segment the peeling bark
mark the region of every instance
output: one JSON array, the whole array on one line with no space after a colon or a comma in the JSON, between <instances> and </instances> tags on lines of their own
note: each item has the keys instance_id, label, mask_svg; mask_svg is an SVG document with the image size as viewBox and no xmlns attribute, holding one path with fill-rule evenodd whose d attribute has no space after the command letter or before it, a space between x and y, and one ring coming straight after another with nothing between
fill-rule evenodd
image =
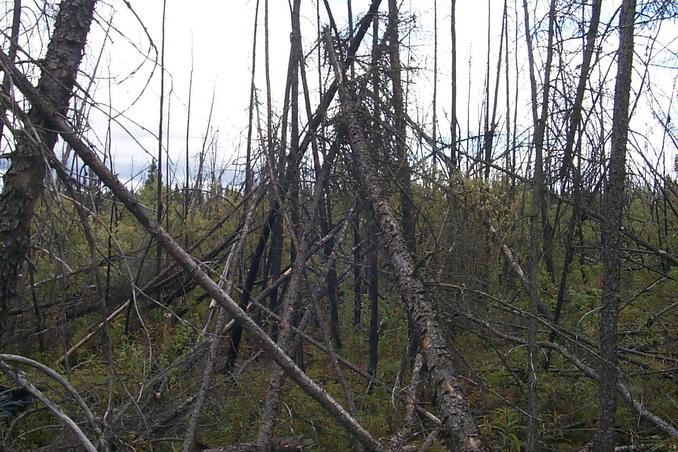
<instances>
[{"instance_id":1,"label":"peeling bark","mask_svg":"<svg viewBox=\"0 0 678 452\"><path fill-rule=\"evenodd\" d=\"M452 357L447 349L448 345L437 320L434 308L427 298L422 282L414 276L414 264L402 231L392 208L383 192L376 167L362 129L357 120L357 106L344 85L343 72L336 60L329 35L326 32L326 43L338 82L341 107L347 126L351 147L359 164L358 171L362 190L370 206L372 214L376 220L382 237L382 244L403 295L408 312L412 317L420 333L421 349L435 389L436 402L447 438L445 443L453 450L476 451L483 450L480 440L480 433L470 411L467 399L452 362Z\"/></svg>"}]
</instances>

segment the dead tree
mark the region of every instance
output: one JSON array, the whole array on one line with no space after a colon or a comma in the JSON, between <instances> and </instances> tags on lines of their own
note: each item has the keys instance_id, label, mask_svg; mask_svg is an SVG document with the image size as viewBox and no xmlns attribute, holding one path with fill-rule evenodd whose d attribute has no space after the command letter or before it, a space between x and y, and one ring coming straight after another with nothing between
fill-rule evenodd
<instances>
[{"instance_id":1,"label":"dead tree","mask_svg":"<svg viewBox=\"0 0 678 452\"><path fill-rule=\"evenodd\" d=\"M59 134L73 149L78 156L102 181L146 230L162 245L164 249L187 273L191 275L210 297L226 309L231 316L242 324L245 331L249 333L257 344L310 396L316 401L368 450L384 450L380 443L319 385L305 374L266 334L247 313L202 270L200 264L178 244L170 234L148 214L143 206L137 199L103 163L89 145L79 138L71 125L48 100L41 96L37 90L13 65L4 52L0 52L0 67L11 74L17 87L31 103L33 108L43 116L52 130ZM12 108L18 108L15 104L11 103Z\"/></svg>"},{"instance_id":2,"label":"dead tree","mask_svg":"<svg viewBox=\"0 0 678 452\"><path fill-rule=\"evenodd\" d=\"M393 210L383 192L372 156L363 131L357 120L358 114L357 106L346 87L344 81L343 70L337 61L328 29L325 34L325 43L334 68L339 90L343 118L346 123L351 147L359 164L359 176L362 191L369 203L372 215L376 218L385 252L395 273L398 284L403 294L409 315L413 318L420 335L420 346L435 387L436 404L439 410L444 429L448 436L446 444L454 450L477 451L482 450L479 431L471 414L465 394L453 365L447 342L437 321L435 311L430 301L426 297L424 286L420 280L415 277L413 259Z\"/></svg>"},{"instance_id":3,"label":"dead tree","mask_svg":"<svg viewBox=\"0 0 678 452\"><path fill-rule=\"evenodd\" d=\"M5 327L8 304L17 297L17 288L25 258L29 249L30 226L34 211L41 196L47 168L44 152L51 152L59 135L48 127L49 119L40 109L31 108L25 130L15 129L16 150L10 157L11 164L3 179L4 183L0 201L0 334L5 333ZM60 6L46 54L41 63L42 74L37 86L40 95L54 106L59 115L66 115L94 13L96 0L64 0Z\"/></svg>"},{"instance_id":4,"label":"dead tree","mask_svg":"<svg viewBox=\"0 0 678 452\"><path fill-rule=\"evenodd\" d=\"M409 251L414 255L416 251L414 208L412 200L411 177L411 172L407 158L406 135L406 116L401 74L402 68L400 57L399 34L399 12L396 0L389 0L388 26L387 31L390 66L390 75L392 83L395 127L395 140L398 171L399 194L402 214L403 232Z\"/></svg>"},{"instance_id":5,"label":"dead tree","mask_svg":"<svg viewBox=\"0 0 678 452\"><path fill-rule=\"evenodd\" d=\"M615 85L611 148L605 194L606 215L603 222L601 251L603 264L602 287L602 305L600 320L599 409L597 437L598 450L602 451L615 450L616 389L618 377L617 364L617 321L620 290L622 210L624 205L624 189L626 166L626 150L629 128L629 109L634 48L635 0L623 0L619 21L620 39L617 55L618 69Z\"/></svg>"},{"instance_id":6,"label":"dead tree","mask_svg":"<svg viewBox=\"0 0 678 452\"><path fill-rule=\"evenodd\" d=\"M551 1L549 10L547 56L544 74L543 91L541 102L541 110L538 114L537 84L536 79L532 40L529 24L529 15L527 0L523 0L523 6L525 18L525 30L527 45L532 105L532 114L534 129L533 138L534 156L534 186L532 192L532 205L530 211L530 256L528 268L528 275L530 290L529 304L531 313L536 314L539 299L538 268L539 263L538 238L539 229L538 220L539 211L541 208L544 245L544 258L549 275L553 275L553 266L550 254L550 225L548 221L548 211L544 194L545 185L543 159L544 140L548 110L550 86L550 76L553 53L552 47L554 31L555 11L555 0ZM535 320L531 317L528 321L528 403L529 407L528 430L526 448L528 452L536 451L538 435L538 411L539 407L537 390L536 347L537 333Z\"/></svg>"}]
</instances>

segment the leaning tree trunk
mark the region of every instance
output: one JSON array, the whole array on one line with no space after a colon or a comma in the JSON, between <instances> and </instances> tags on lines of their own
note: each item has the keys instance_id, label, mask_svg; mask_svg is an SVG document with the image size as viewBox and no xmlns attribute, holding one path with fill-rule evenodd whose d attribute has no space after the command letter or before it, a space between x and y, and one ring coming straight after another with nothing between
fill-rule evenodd
<instances>
[{"instance_id":1,"label":"leaning tree trunk","mask_svg":"<svg viewBox=\"0 0 678 452\"><path fill-rule=\"evenodd\" d=\"M28 114L29 129L15 131L16 149L10 158L11 164L3 179L4 183L0 199L0 341L5 328L8 305L17 295L17 287L23 264L29 248L30 224L38 201L42 192L42 185L46 172L44 150L52 151L58 135L48 127L48 118L38 109L32 108ZM63 0L58 11L53 33L41 66L42 74L37 87L39 95L54 105L60 115L66 115L94 12L96 0Z\"/></svg>"},{"instance_id":2,"label":"leaning tree trunk","mask_svg":"<svg viewBox=\"0 0 678 452\"><path fill-rule=\"evenodd\" d=\"M414 276L414 263L396 216L382 189L375 163L359 123L357 106L344 85L343 72L334 54L329 30L326 29L325 40L338 82L340 100L343 116L347 126L351 147L359 164L359 173L360 183L382 236L381 242L388 257L403 295L408 312L414 320L420 335L420 345L435 388L435 396L448 446L452 450L477 451L482 450L479 431L470 411L466 396L454 368L446 340L439 325L431 301L426 299L424 286L420 280Z\"/></svg>"},{"instance_id":3,"label":"leaning tree trunk","mask_svg":"<svg viewBox=\"0 0 678 452\"><path fill-rule=\"evenodd\" d=\"M599 408L597 439L597 451L610 451L615 449L615 427L617 374L617 320L620 295L620 253L622 226L622 213L624 201L625 166L629 124L629 110L634 44L634 25L636 0L623 0L619 22L620 38L618 54L618 71L616 76L610 158L604 205L608 208L604 216L601 248L603 265L602 298L600 321Z\"/></svg>"}]
</instances>

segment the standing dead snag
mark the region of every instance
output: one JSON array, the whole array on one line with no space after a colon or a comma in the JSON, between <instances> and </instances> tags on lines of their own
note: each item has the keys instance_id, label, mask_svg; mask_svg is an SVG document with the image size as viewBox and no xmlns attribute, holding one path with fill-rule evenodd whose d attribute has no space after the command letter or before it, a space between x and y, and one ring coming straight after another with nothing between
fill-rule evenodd
<instances>
[{"instance_id":1,"label":"standing dead snag","mask_svg":"<svg viewBox=\"0 0 678 452\"><path fill-rule=\"evenodd\" d=\"M396 219L395 214L383 192L371 154L357 118L357 107L346 88L344 83L343 72L335 56L329 31L325 31L325 42L337 79L343 118L346 122L351 146L359 166L358 171L361 187L364 192L383 238L382 243L403 294L408 312L413 319L420 333L421 349L435 389L436 402L447 438L447 445L453 450L476 451L482 450L479 431L471 414L465 394L452 363L452 358L447 350L447 343L436 318L435 311L430 301L426 299L425 290L421 281L414 276L414 265L402 231Z\"/></svg>"},{"instance_id":2,"label":"standing dead snag","mask_svg":"<svg viewBox=\"0 0 678 452\"><path fill-rule=\"evenodd\" d=\"M602 282L602 294L600 320L600 350L598 399L599 403L596 445L598 451L615 450L616 400L616 390L619 377L617 367L617 324L619 311L621 272L621 246L622 214L624 206L624 187L626 176L626 151L629 129L629 110L634 49L634 32L636 0L623 0L619 21L620 39L618 53L618 71L616 75L611 145L608 174L605 193L606 214L603 222L601 252L603 265Z\"/></svg>"},{"instance_id":3,"label":"standing dead snag","mask_svg":"<svg viewBox=\"0 0 678 452\"><path fill-rule=\"evenodd\" d=\"M15 131L16 149L11 158L11 166L5 174L3 189L0 195L0 341L5 329L5 318L9 302L16 297L18 280L29 246L30 225L36 205L42 193L42 184L46 171L43 149L51 152L57 140L57 133L48 128L49 118L39 109L32 107L27 116L31 126L36 132L35 136L27 130ZM40 96L48 100L60 115L66 115L93 15L96 0L64 0L60 6L49 45L41 67L42 74L37 87ZM5 79L10 76L5 71Z\"/></svg>"}]
</instances>

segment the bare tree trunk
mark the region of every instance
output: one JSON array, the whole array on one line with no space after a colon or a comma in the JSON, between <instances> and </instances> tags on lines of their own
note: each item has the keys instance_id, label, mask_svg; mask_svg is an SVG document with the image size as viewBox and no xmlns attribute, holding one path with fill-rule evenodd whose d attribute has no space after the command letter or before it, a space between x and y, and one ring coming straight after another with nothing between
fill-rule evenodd
<instances>
[{"instance_id":1,"label":"bare tree trunk","mask_svg":"<svg viewBox=\"0 0 678 452\"><path fill-rule=\"evenodd\" d=\"M504 33L504 39L506 43L504 55L505 59L505 91L506 95L505 99L506 103L506 111L505 115L506 129L506 139L505 160L506 162L505 166L508 171L513 171L513 166L511 155L511 113L510 90L510 77L509 54L508 25L508 1L505 0L503 11L503 21L505 22ZM513 195L512 184L509 180L510 176L506 175L506 182L505 187L510 200Z\"/></svg>"},{"instance_id":2,"label":"bare tree trunk","mask_svg":"<svg viewBox=\"0 0 678 452\"><path fill-rule=\"evenodd\" d=\"M457 116L457 80L456 49L457 45L456 32L456 0L450 0L450 15L451 55L451 96L450 119L450 163L451 167L449 173L450 174L457 169L458 162L457 151L457 129L458 125Z\"/></svg>"},{"instance_id":3,"label":"bare tree trunk","mask_svg":"<svg viewBox=\"0 0 678 452\"><path fill-rule=\"evenodd\" d=\"M534 57L527 2L523 0L523 6L525 18L525 34L528 50L532 113L534 130L533 135L533 145L535 153L533 202L541 213L543 242L542 247L546 270L552 281L554 280L554 267L552 253L552 228L549 221L547 198L543 194L546 190L544 175L543 152L546 127L548 116L548 108L551 84L550 75L553 53L554 26L555 12L555 0L550 1L547 52L547 56L544 70L543 91L540 112L537 91L536 71Z\"/></svg>"},{"instance_id":4,"label":"bare tree trunk","mask_svg":"<svg viewBox=\"0 0 678 452\"><path fill-rule=\"evenodd\" d=\"M255 8L255 15L253 28L252 49L252 69L250 87L250 99L248 111L248 120L247 143L246 153L245 186L245 194L247 195L251 192L253 183L252 162L252 145L253 123L254 105L256 93L255 85L256 67L258 19L259 7L259 0L257 0Z\"/></svg>"},{"instance_id":5,"label":"bare tree trunk","mask_svg":"<svg viewBox=\"0 0 678 452\"><path fill-rule=\"evenodd\" d=\"M396 153L398 169L398 179L402 219L404 236L409 250L412 254L416 255L416 247L414 213L414 206L412 201L411 178L411 172L407 156L405 106L403 96L399 38L399 13L397 0L389 0L389 10L387 31L389 44L390 72L392 83L395 126L395 132Z\"/></svg>"},{"instance_id":6,"label":"bare tree trunk","mask_svg":"<svg viewBox=\"0 0 678 452\"><path fill-rule=\"evenodd\" d=\"M560 171L560 176L564 191L574 158L572 154L575 148L575 139L581 120L583 99L589 74L592 57L594 52L601 11L601 0L593 0L591 22L586 37L586 45L584 51L575 99L569 119L566 135L566 142L562 165ZM581 220L582 183L581 176L575 169L572 185L573 194L572 211L568 224L565 242L565 251L555 307L553 313L553 321L556 325L559 322L567 288L570 266L574 257L574 237L577 226ZM544 367L548 369L550 358L550 350L544 363ZM554 341L557 336L554 329L550 336L550 341ZM581 147L581 138L578 139L577 149Z\"/></svg>"},{"instance_id":7,"label":"bare tree trunk","mask_svg":"<svg viewBox=\"0 0 678 452\"><path fill-rule=\"evenodd\" d=\"M378 330L379 316L378 268L378 252L379 246L377 226L373 218L369 222L369 236L370 236L368 264L368 289L370 304L369 344L369 352L368 373L375 377L378 360L378 346L379 334Z\"/></svg>"},{"instance_id":8,"label":"bare tree trunk","mask_svg":"<svg viewBox=\"0 0 678 452\"><path fill-rule=\"evenodd\" d=\"M163 193L163 176L162 162L163 146L162 142L163 138L163 132L165 85L165 38L166 16L166 0L163 0L161 22L161 44L160 67L160 85L159 108L158 140L157 168L156 219L158 223L162 224L163 208L163 203L162 199ZM161 245L157 243L156 254L156 272L159 273L161 269L162 249Z\"/></svg>"},{"instance_id":9,"label":"bare tree trunk","mask_svg":"<svg viewBox=\"0 0 678 452\"><path fill-rule=\"evenodd\" d=\"M544 196L543 152L544 132L546 128L549 101L550 71L553 53L552 49L555 14L555 0L551 1L549 13L547 55L543 85L543 93L541 103L541 116L538 116L538 102L533 50L527 1L523 0L523 5L525 17L525 32L528 54L534 130L533 143L535 153L534 166L534 184L532 192L532 204L530 212L530 258L528 268L528 274L530 289L529 306L530 312L536 315L538 311L539 295L538 273L539 261L539 224L538 216L541 207L543 217L548 215L545 205ZM526 451L531 452L537 450L539 404L538 399L536 353L537 329L535 317L531 317L528 321L528 408L529 412L527 434ZM545 254L548 269L549 257ZM546 240L547 231L545 226L544 235Z\"/></svg>"},{"instance_id":10,"label":"bare tree trunk","mask_svg":"<svg viewBox=\"0 0 678 452\"><path fill-rule=\"evenodd\" d=\"M8 304L17 296L17 286L28 250L30 225L38 201L42 193L42 184L46 174L46 166L43 151L51 152L57 140L57 134L47 126L50 119L34 106L28 114L29 129L16 131L16 149L10 159L11 165L3 177L3 189L0 195L0 344L5 330ZM94 12L96 0L63 0L59 8L52 36L42 63L42 74L37 88L40 95L51 103L61 115L66 115Z\"/></svg>"},{"instance_id":11,"label":"bare tree trunk","mask_svg":"<svg viewBox=\"0 0 678 452\"><path fill-rule=\"evenodd\" d=\"M378 283L379 279L378 272L378 246L379 248L377 229L374 218L367 214L366 227L368 239L366 244L367 248L367 286L370 311L369 326L369 343L368 372L372 377L376 377L376 371L378 363L378 346L379 298ZM373 115L370 133L370 138L373 148L379 149L383 139L380 133L380 124L381 110L379 94L379 87L380 83L379 71L373 71L372 78L372 91ZM373 39L371 52L372 66L377 67L380 58L379 39L379 18L375 17L372 24ZM355 179L358 185L360 161L354 152L353 159L354 163ZM373 387L369 381L368 392ZM369 205L362 203L365 208L369 209Z\"/></svg>"},{"instance_id":12,"label":"bare tree trunk","mask_svg":"<svg viewBox=\"0 0 678 452\"><path fill-rule=\"evenodd\" d=\"M383 193L372 156L357 119L357 108L351 96L344 86L343 71L340 67L333 50L328 30L325 40L339 86L341 106L344 118L347 124L351 147L359 163L361 187L370 203L372 214L378 223L382 236L384 249L388 256L405 299L406 308L415 321L420 333L421 349L435 386L436 403L441 415L444 428L448 435L447 444L454 450L478 451L482 449L479 432L474 420L470 413L467 400L452 363L452 359L447 349L448 345L443 335L430 301L425 298L425 290L421 281L414 276L413 260L394 212Z\"/></svg>"},{"instance_id":13,"label":"bare tree trunk","mask_svg":"<svg viewBox=\"0 0 678 452\"><path fill-rule=\"evenodd\" d=\"M437 143L437 103L438 81L438 15L437 0L433 0L433 7L434 22L433 27L434 39L433 50L434 54L433 69L433 84L432 107L432 157L432 175L435 180L437 168L437 154L438 150Z\"/></svg>"},{"instance_id":14,"label":"bare tree trunk","mask_svg":"<svg viewBox=\"0 0 678 452\"><path fill-rule=\"evenodd\" d=\"M184 247L188 247L188 234L187 230L188 214L191 200L190 185L190 165L189 161L190 151L190 125L192 101L193 82L194 68L193 49L191 49L191 65L189 79L187 110L186 129L185 144L185 176L184 187L185 191L184 195L183 216L184 240Z\"/></svg>"},{"instance_id":15,"label":"bare tree trunk","mask_svg":"<svg viewBox=\"0 0 678 452\"><path fill-rule=\"evenodd\" d=\"M499 95L499 84L501 71L502 55L504 43L504 32L507 25L507 19L505 14L502 14L502 20L499 49L496 68L492 113L490 118L488 134L485 141L486 147L486 154L485 156L487 164L486 171L486 179L489 179L490 164L492 161L492 153L494 141L494 136L496 132L496 118ZM506 0L505 0L503 10L506 11ZM489 53L488 55L488 63L489 61ZM487 110L489 113L489 105Z\"/></svg>"},{"instance_id":16,"label":"bare tree trunk","mask_svg":"<svg viewBox=\"0 0 678 452\"><path fill-rule=\"evenodd\" d=\"M8 56L11 62L15 63L18 47L18 39L20 30L21 22L22 0L14 0L12 14L12 23ZM11 94L12 84L11 79L7 74L3 74L1 93L8 96ZM0 144L2 141L4 130L4 121L0 121ZM6 111L4 104L0 106L0 117L4 118Z\"/></svg>"},{"instance_id":17,"label":"bare tree trunk","mask_svg":"<svg viewBox=\"0 0 678 452\"><path fill-rule=\"evenodd\" d=\"M353 326L360 326L362 319L362 283L363 273L362 269L363 261L361 238L360 230L361 222L361 214L359 206L351 216L351 223L353 235L353 261L352 265L353 271L353 289L354 295Z\"/></svg>"},{"instance_id":18,"label":"bare tree trunk","mask_svg":"<svg viewBox=\"0 0 678 452\"><path fill-rule=\"evenodd\" d=\"M485 97L484 101L485 105L484 116L483 146L484 156L484 179L489 182L490 171L490 167L492 156L492 147L490 135L491 135L489 119L490 119L490 63L491 41L491 7L492 1L488 0L487 7L487 38L486 40L487 46L486 69L484 85L485 83Z\"/></svg>"},{"instance_id":19,"label":"bare tree trunk","mask_svg":"<svg viewBox=\"0 0 678 452\"><path fill-rule=\"evenodd\" d=\"M626 166L626 150L629 128L629 109L634 47L634 32L636 0L623 0L619 22L620 40L617 54L618 70L616 75L611 146L605 195L606 214L604 216L601 248L603 265L602 286L602 305L600 320L599 409L597 433L597 449L601 451L613 451L615 446L616 390L618 377L617 364L617 320L620 295L620 284L622 211L624 204L624 189Z\"/></svg>"},{"instance_id":20,"label":"bare tree trunk","mask_svg":"<svg viewBox=\"0 0 678 452\"><path fill-rule=\"evenodd\" d=\"M563 162L560 171L560 177L564 186L573 162L572 154L574 146L577 129L581 120L582 112L582 106L590 69L592 57L594 53L601 11L602 0L592 0L592 12L591 19L588 31L586 35L586 44L580 69L580 75L577 86L574 103L570 113L569 122L566 135L566 143L563 158Z\"/></svg>"}]
</instances>

